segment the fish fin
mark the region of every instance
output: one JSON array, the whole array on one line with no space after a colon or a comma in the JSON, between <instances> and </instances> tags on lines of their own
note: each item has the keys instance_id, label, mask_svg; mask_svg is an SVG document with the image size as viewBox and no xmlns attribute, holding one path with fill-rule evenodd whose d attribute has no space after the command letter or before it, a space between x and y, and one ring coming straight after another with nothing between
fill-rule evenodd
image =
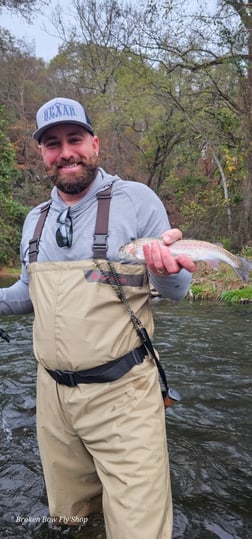
<instances>
[{"instance_id":1,"label":"fish fin","mask_svg":"<svg viewBox=\"0 0 252 539\"><path fill-rule=\"evenodd\" d=\"M206 262L211 268L212 266L212 268L217 270L219 267L219 260L215 258L204 258L204 262Z\"/></svg>"},{"instance_id":2,"label":"fish fin","mask_svg":"<svg viewBox=\"0 0 252 539\"><path fill-rule=\"evenodd\" d=\"M249 272L252 271L252 262L247 259L248 258L242 257L238 257L239 259L239 266L234 267L234 269L240 278L246 283L248 283L249 279Z\"/></svg>"}]
</instances>

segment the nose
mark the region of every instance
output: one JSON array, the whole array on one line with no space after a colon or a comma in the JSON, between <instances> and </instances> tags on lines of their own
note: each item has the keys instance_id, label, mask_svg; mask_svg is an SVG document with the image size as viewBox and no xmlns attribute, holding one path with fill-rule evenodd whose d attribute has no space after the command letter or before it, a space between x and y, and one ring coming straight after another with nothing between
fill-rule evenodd
<instances>
[{"instance_id":1,"label":"nose","mask_svg":"<svg viewBox=\"0 0 252 539\"><path fill-rule=\"evenodd\" d=\"M73 150L71 144L70 144L66 141L65 141L61 143L59 154L59 157L67 160L73 157Z\"/></svg>"}]
</instances>

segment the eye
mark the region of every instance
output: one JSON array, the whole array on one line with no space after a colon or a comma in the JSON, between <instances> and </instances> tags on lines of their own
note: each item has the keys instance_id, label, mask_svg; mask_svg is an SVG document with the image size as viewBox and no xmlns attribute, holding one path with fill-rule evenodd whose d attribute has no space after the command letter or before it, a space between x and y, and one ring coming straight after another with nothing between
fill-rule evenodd
<instances>
[{"instance_id":1,"label":"eye","mask_svg":"<svg viewBox=\"0 0 252 539\"><path fill-rule=\"evenodd\" d=\"M57 147L59 145L59 141L55 140L49 140L45 142L43 143L45 144L43 144L45 148L49 149L53 149Z\"/></svg>"},{"instance_id":2,"label":"eye","mask_svg":"<svg viewBox=\"0 0 252 539\"><path fill-rule=\"evenodd\" d=\"M75 137L71 137L69 140L69 143L72 144L79 144L83 142L83 137L77 136L73 136Z\"/></svg>"}]
</instances>

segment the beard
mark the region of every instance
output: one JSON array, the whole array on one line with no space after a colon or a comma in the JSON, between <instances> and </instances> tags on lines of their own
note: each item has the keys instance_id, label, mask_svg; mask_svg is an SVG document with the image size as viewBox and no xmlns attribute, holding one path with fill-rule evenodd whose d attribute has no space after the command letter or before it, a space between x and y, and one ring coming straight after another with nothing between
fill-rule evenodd
<instances>
[{"instance_id":1,"label":"beard","mask_svg":"<svg viewBox=\"0 0 252 539\"><path fill-rule=\"evenodd\" d=\"M81 193L87 189L93 182L97 174L98 170L98 159L96 155L93 155L89 160L85 160L81 158L76 159L72 158L68 160L62 159L56 164L46 170L48 177L53 183L57 188L60 191L67 194L77 194ZM62 175L64 174L59 174L59 169L66 165L70 166L76 164L82 164L82 173L75 174L73 169L72 175L70 174Z\"/></svg>"}]
</instances>

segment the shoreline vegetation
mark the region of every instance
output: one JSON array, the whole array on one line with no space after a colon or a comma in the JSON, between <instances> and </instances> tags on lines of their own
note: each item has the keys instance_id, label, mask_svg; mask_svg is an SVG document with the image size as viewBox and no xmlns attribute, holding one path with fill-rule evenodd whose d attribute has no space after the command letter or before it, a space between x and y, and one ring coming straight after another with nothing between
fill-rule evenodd
<instances>
[{"instance_id":1,"label":"shoreline vegetation","mask_svg":"<svg viewBox=\"0 0 252 539\"><path fill-rule=\"evenodd\" d=\"M193 275L192 282L187 297L192 300L209 301L217 301L223 303L228 303L245 304L252 303L252 272L250 273L250 277L248 283L244 283L237 275L234 270L225 264L220 264L218 271L214 270L204 263L198 262L197 265L197 270Z\"/></svg>"},{"instance_id":2,"label":"shoreline vegetation","mask_svg":"<svg viewBox=\"0 0 252 539\"><path fill-rule=\"evenodd\" d=\"M211 269L209 266L202 262L197 262L197 271L194 273L189 291L185 299L193 301L216 301L226 303L246 304L251 303L252 305L252 271L250 274L250 278L248 283L243 283L238 277L234 271L225 264L221 264L218 271ZM9 278L18 279L20 274L20 268L2 267L4 268L0 268L0 278ZM153 299L160 296L154 290L152 294Z\"/></svg>"}]
</instances>

